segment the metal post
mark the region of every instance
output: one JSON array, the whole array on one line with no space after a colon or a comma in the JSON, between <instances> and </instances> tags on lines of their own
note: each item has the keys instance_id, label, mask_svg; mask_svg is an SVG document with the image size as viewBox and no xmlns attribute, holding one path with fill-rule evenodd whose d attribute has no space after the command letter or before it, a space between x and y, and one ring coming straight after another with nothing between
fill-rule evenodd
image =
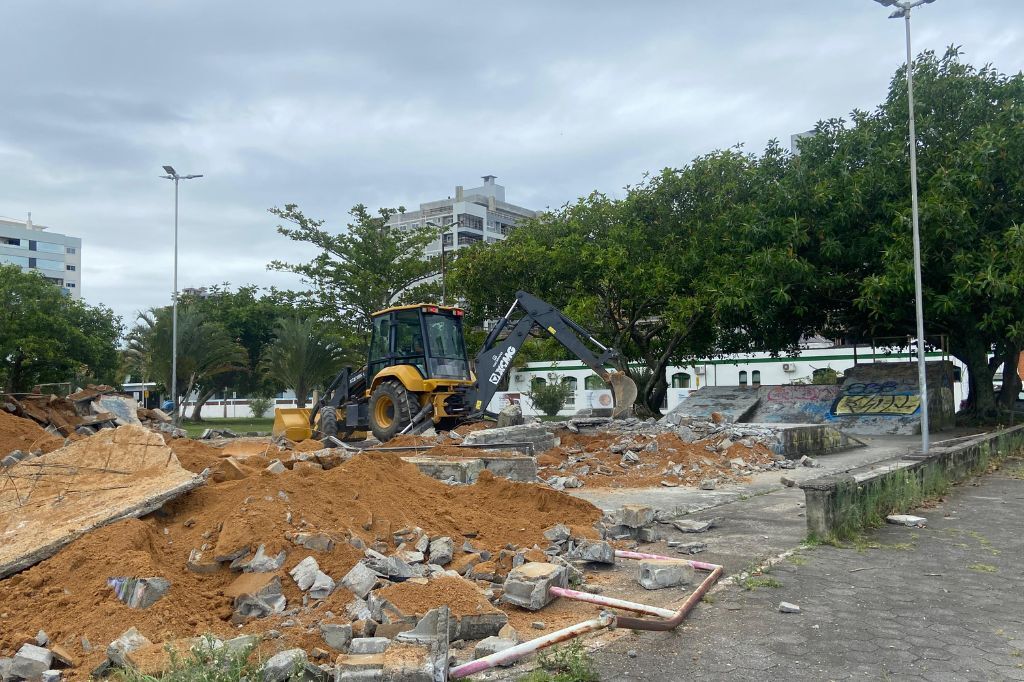
<instances>
[{"instance_id":1,"label":"metal post","mask_svg":"<svg viewBox=\"0 0 1024 682\"><path fill-rule=\"evenodd\" d=\"M441 304L442 306L446 305L446 256L444 234L442 234L441 245Z\"/></svg>"},{"instance_id":2,"label":"metal post","mask_svg":"<svg viewBox=\"0 0 1024 682\"><path fill-rule=\"evenodd\" d=\"M177 334L178 274L178 194L179 178L174 176L175 196L174 223L174 255L173 278L172 319L172 375L171 380L172 400L175 412L174 417L176 425L180 422L180 410L178 405L177 386Z\"/></svg>"},{"instance_id":3,"label":"metal post","mask_svg":"<svg viewBox=\"0 0 1024 682\"><path fill-rule=\"evenodd\" d=\"M922 453L929 452L929 431L928 398L926 376L925 341L923 311L923 290L921 268L921 252L920 243L915 123L913 88L913 71L910 18L911 8L907 6L904 13L906 37L909 136L911 179L913 251L918 367L921 408L921 429Z\"/></svg>"}]
</instances>

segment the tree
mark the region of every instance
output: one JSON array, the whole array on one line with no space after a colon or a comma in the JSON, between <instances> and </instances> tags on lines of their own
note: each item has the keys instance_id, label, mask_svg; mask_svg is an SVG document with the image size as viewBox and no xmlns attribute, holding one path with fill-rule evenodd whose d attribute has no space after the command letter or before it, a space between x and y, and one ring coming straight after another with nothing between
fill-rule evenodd
<instances>
[{"instance_id":1,"label":"tree","mask_svg":"<svg viewBox=\"0 0 1024 682\"><path fill-rule=\"evenodd\" d=\"M566 401L573 394L573 386L568 382L562 381L558 374L550 373L547 381L534 381L530 391L526 392L532 404L548 416L556 416L563 407Z\"/></svg>"},{"instance_id":2,"label":"tree","mask_svg":"<svg viewBox=\"0 0 1024 682\"><path fill-rule=\"evenodd\" d=\"M67 296L61 288L47 281L38 273L24 273L18 266L0 265L0 345L0 385L8 392L28 392L36 383L69 382L81 384L91 382L117 383L118 354L117 344L123 330L120 318L105 306L91 306Z\"/></svg>"},{"instance_id":3,"label":"tree","mask_svg":"<svg viewBox=\"0 0 1024 682\"><path fill-rule=\"evenodd\" d=\"M267 347L260 361L260 369L273 380L294 391L298 407L305 407L307 396L314 387L322 386L336 374L344 364L343 352L335 342L327 338L312 318L291 317L280 320L277 325L274 339Z\"/></svg>"},{"instance_id":4,"label":"tree","mask_svg":"<svg viewBox=\"0 0 1024 682\"><path fill-rule=\"evenodd\" d=\"M177 407L199 386L220 374L245 370L248 362L246 350L230 336L223 325L210 319L204 312L194 305L187 304L178 306L177 343ZM136 326L129 335L126 355L144 377L152 377L169 390L172 385L172 308L164 307L140 314Z\"/></svg>"},{"instance_id":5,"label":"tree","mask_svg":"<svg viewBox=\"0 0 1024 682\"><path fill-rule=\"evenodd\" d=\"M201 421L201 411L206 402L219 393L231 388L245 395L271 395L282 387L273 384L258 368L259 359L264 349L273 338L276 321L281 318L293 314L294 310L282 293L274 290L261 294L257 286L243 286L234 291L226 284L219 286L212 286L201 296L183 296L181 302L195 308L208 320L220 324L231 338L246 350L248 361L246 367L237 370L201 377L196 386L196 398L191 417L192 421Z\"/></svg>"},{"instance_id":6,"label":"tree","mask_svg":"<svg viewBox=\"0 0 1024 682\"><path fill-rule=\"evenodd\" d=\"M278 226L278 232L294 241L309 243L321 252L308 263L292 263L276 260L269 265L271 269L293 272L302 276L313 290L295 296L302 309L317 313L320 318L349 325L354 336L352 346L364 349L368 340L372 313L402 301L414 302L436 300L439 286L426 282L439 272L439 258L424 259L424 248L438 236L434 230L426 227L410 230L397 229L386 224L391 216L404 210L381 209L375 217L361 204L354 207L350 213L354 220L345 231L333 232L324 228L324 221L307 218L294 203L282 208L272 208L269 212L296 227Z\"/></svg>"},{"instance_id":7,"label":"tree","mask_svg":"<svg viewBox=\"0 0 1024 682\"><path fill-rule=\"evenodd\" d=\"M970 376L968 410L987 420L996 414L992 375L1000 363L1010 363L1024 345L1024 275L1020 263L1024 248L1024 93L1024 75L1008 77L987 65L979 69L961 62L959 50L951 48L941 57L926 51L914 63L921 223L923 290L926 336L946 335L950 351L967 366ZM905 67L894 76L886 101L872 113L854 112L849 124L837 119L818 124L815 135L804 142L789 183L794 195L806 200L792 209L813 243L803 245L800 255L823 277L814 287L821 311L835 326L860 337L911 335L915 329L907 138L907 109Z\"/></svg>"},{"instance_id":8,"label":"tree","mask_svg":"<svg viewBox=\"0 0 1024 682\"><path fill-rule=\"evenodd\" d=\"M763 218L774 203L770 191L786 168L787 158L773 142L761 158L729 149L702 156L680 169L668 169L628 190L624 200L612 200L598 192L521 225L507 240L495 245L479 244L465 250L452 269L453 283L469 301L473 321L501 316L519 283L530 282L530 291L564 309L566 313L628 358L642 361L642 367L619 366L638 381L640 399L650 413L658 413L667 388L665 368L689 359L751 349L777 350L795 345L807 324L800 318L777 313L784 306L804 306L797 293L809 270L784 249L773 246L779 232L792 229L783 221Z\"/></svg>"}]
</instances>

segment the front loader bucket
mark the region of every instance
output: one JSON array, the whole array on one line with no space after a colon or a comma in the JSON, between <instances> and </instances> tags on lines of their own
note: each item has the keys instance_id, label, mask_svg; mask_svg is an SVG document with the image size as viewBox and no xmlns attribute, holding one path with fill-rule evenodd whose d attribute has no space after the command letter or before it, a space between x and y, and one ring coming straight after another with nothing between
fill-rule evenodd
<instances>
[{"instance_id":1,"label":"front loader bucket","mask_svg":"<svg viewBox=\"0 0 1024 682\"><path fill-rule=\"evenodd\" d=\"M290 440L297 442L312 438L312 429L309 422L310 408L276 408L272 432L273 436L283 435Z\"/></svg>"},{"instance_id":2,"label":"front loader bucket","mask_svg":"<svg viewBox=\"0 0 1024 682\"><path fill-rule=\"evenodd\" d=\"M621 418L633 415L633 407L638 395L638 389L633 379L623 372L615 371L611 371L609 378L612 388L614 399L614 405L612 413L612 418Z\"/></svg>"}]
</instances>

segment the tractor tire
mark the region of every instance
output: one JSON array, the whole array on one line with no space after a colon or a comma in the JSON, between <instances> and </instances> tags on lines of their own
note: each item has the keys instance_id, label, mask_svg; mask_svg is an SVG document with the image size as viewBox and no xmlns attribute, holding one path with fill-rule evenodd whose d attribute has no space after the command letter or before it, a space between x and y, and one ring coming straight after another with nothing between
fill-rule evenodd
<instances>
[{"instance_id":1,"label":"tractor tire","mask_svg":"<svg viewBox=\"0 0 1024 682\"><path fill-rule=\"evenodd\" d=\"M324 439L328 437L337 437L338 433L337 415L335 408L328 405L321 408L319 414L318 439Z\"/></svg>"},{"instance_id":2,"label":"tractor tire","mask_svg":"<svg viewBox=\"0 0 1024 682\"><path fill-rule=\"evenodd\" d=\"M415 396L408 391L399 381L385 381L378 386L371 395L368 407L371 430L375 438L384 443L400 433L408 426L415 414L414 408Z\"/></svg>"}]
</instances>

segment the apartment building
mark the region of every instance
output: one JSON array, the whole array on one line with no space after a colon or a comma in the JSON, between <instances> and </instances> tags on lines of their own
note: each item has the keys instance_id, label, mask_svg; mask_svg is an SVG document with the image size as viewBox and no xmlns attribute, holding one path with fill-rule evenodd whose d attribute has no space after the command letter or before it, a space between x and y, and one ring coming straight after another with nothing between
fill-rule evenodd
<instances>
[{"instance_id":1,"label":"apartment building","mask_svg":"<svg viewBox=\"0 0 1024 682\"><path fill-rule=\"evenodd\" d=\"M66 294L76 299L81 298L81 239L52 231L48 227L32 223L30 213L26 221L0 217L0 264L11 264L20 266L25 271L35 271L40 273L48 280L61 287Z\"/></svg>"}]
</instances>

